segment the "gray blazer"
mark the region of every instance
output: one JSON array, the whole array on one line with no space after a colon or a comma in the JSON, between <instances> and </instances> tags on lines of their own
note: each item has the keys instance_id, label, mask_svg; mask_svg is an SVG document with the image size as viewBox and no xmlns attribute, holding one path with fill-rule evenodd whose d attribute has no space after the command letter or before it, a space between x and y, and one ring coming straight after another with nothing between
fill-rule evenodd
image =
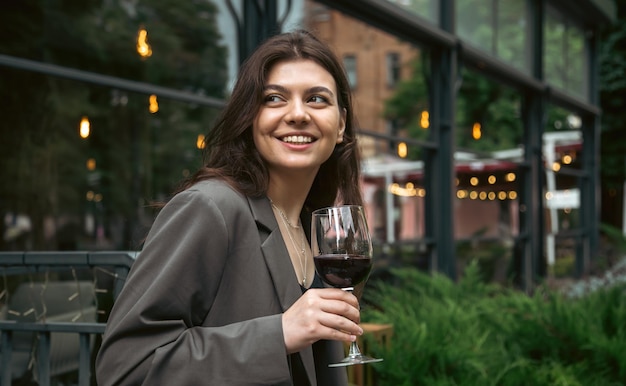
<instances>
[{"instance_id":1,"label":"gray blazer","mask_svg":"<svg viewBox=\"0 0 626 386\"><path fill-rule=\"evenodd\" d=\"M96 363L96 373L99 386L116 385L292 385L290 367L283 339L281 316L302 294L284 243L268 199L245 197L220 180L210 180L199 183L192 188L176 195L158 214L141 251L111 312ZM343 358L343 343L334 341L320 341L300 352L310 385L347 385L346 369L328 368L327 364Z\"/></svg>"}]
</instances>

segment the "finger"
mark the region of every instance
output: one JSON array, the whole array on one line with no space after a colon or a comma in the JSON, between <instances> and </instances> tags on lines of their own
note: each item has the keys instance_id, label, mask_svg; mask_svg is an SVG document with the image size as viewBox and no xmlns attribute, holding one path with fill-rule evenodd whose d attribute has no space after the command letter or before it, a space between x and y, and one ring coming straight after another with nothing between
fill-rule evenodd
<instances>
[{"instance_id":1,"label":"finger","mask_svg":"<svg viewBox=\"0 0 626 386\"><path fill-rule=\"evenodd\" d=\"M363 331L359 326L355 324L351 324L351 327L341 328L336 328L322 324L318 329L317 334L321 339L332 340L336 340L340 341L351 342L356 341L357 337L362 335Z\"/></svg>"},{"instance_id":2,"label":"finger","mask_svg":"<svg viewBox=\"0 0 626 386\"><path fill-rule=\"evenodd\" d=\"M339 289L327 289L323 289L319 290L318 297L328 300L338 300L346 302L350 304L354 307L358 309L359 308L359 304L358 300L356 296L350 292Z\"/></svg>"},{"instance_id":3,"label":"finger","mask_svg":"<svg viewBox=\"0 0 626 386\"><path fill-rule=\"evenodd\" d=\"M346 332L352 335L361 335L363 331L359 324L359 321L338 314L325 312L321 314L318 320L320 325L345 332Z\"/></svg>"},{"instance_id":4,"label":"finger","mask_svg":"<svg viewBox=\"0 0 626 386\"><path fill-rule=\"evenodd\" d=\"M360 323L360 311L352 305L348 303L342 301L334 300L329 300L320 304L320 310L326 313L336 315L350 320L356 323Z\"/></svg>"}]
</instances>

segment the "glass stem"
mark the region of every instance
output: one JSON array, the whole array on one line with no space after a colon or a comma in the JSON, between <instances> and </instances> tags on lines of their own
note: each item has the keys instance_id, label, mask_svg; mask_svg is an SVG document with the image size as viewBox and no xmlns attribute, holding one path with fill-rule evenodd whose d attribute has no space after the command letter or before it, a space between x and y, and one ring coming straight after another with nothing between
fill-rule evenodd
<instances>
[{"instance_id":1,"label":"glass stem","mask_svg":"<svg viewBox=\"0 0 626 386\"><path fill-rule=\"evenodd\" d=\"M348 357L353 358L359 357L362 355L356 341L350 343L350 345ZM346 288L342 288L342 290L353 293L354 289L354 287L344 287Z\"/></svg>"},{"instance_id":2,"label":"glass stem","mask_svg":"<svg viewBox=\"0 0 626 386\"><path fill-rule=\"evenodd\" d=\"M348 356L351 358L360 357L361 355L361 353L356 341L355 342L351 342Z\"/></svg>"}]
</instances>

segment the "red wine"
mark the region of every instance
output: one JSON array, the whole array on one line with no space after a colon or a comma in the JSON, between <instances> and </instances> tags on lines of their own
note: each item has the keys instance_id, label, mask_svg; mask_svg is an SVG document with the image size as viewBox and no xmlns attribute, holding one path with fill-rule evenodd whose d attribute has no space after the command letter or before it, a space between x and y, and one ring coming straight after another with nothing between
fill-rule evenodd
<instances>
[{"instance_id":1,"label":"red wine","mask_svg":"<svg viewBox=\"0 0 626 386\"><path fill-rule=\"evenodd\" d=\"M326 254L322 255L314 256L314 261L316 269L318 273L326 283L338 288L349 287L356 285L366 279L371 269L372 262L370 256L358 255L336 254Z\"/></svg>"}]
</instances>

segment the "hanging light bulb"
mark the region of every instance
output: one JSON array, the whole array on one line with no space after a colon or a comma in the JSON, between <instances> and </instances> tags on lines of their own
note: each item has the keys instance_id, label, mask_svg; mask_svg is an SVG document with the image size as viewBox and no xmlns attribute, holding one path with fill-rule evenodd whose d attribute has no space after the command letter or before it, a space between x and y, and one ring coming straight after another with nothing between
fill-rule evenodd
<instances>
[{"instance_id":1,"label":"hanging light bulb","mask_svg":"<svg viewBox=\"0 0 626 386\"><path fill-rule=\"evenodd\" d=\"M149 100L149 109L150 113L154 114L154 113L158 112L159 108L158 102L157 100L157 96L153 94L154 95L150 95Z\"/></svg>"},{"instance_id":2,"label":"hanging light bulb","mask_svg":"<svg viewBox=\"0 0 626 386\"><path fill-rule=\"evenodd\" d=\"M397 153L400 158L406 158L408 153L408 151L407 144L404 142L400 142L397 146Z\"/></svg>"},{"instance_id":3,"label":"hanging light bulb","mask_svg":"<svg viewBox=\"0 0 626 386\"><path fill-rule=\"evenodd\" d=\"M147 31L144 27L140 27L139 31L138 31L136 48L138 53L142 58L146 58L152 56L152 51L151 47L147 41Z\"/></svg>"},{"instance_id":4,"label":"hanging light bulb","mask_svg":"<svg viewBox=\"0 0 626 386\"><path fill-rule=\"evenodd\" d=\"M205 137L203 134L199 134L197 137L196 146L199 149L204 149L205 147Z\"/></svg>"},{"instance_id":5,"label":"hanging light bulb","mask_svg":"<svg viewBox=\"0 0 626 386\"><path fill-rule=\"evenodd\" d=\"M89 137L90 133L90 123L87 117L83 116L80 122L79 130L79 134L81 138L85 139Z\"/></svg>"},{"instance_id":6,"label":"hanging light bulb","mask_svg":"<svg viewBox=\"0 0 626 386\"><path fill-rule=\"evenodd\" d=\"M481 128L481 124L477 122L473 124L472 131L472 136L474 140L476 140L480 139L482 135Z\"/></svg>"},{"instance_id":7,"label":"hanging light bulb","mask_svg":"<svg viewBox=\"0 0 626 386\"><path fill-rule=\"evenodd\" d=\"M427 129L429 126L429 112L425 110L421 112L420 121L420 125L423 129Z\"/></svg>"}]
</instances>

